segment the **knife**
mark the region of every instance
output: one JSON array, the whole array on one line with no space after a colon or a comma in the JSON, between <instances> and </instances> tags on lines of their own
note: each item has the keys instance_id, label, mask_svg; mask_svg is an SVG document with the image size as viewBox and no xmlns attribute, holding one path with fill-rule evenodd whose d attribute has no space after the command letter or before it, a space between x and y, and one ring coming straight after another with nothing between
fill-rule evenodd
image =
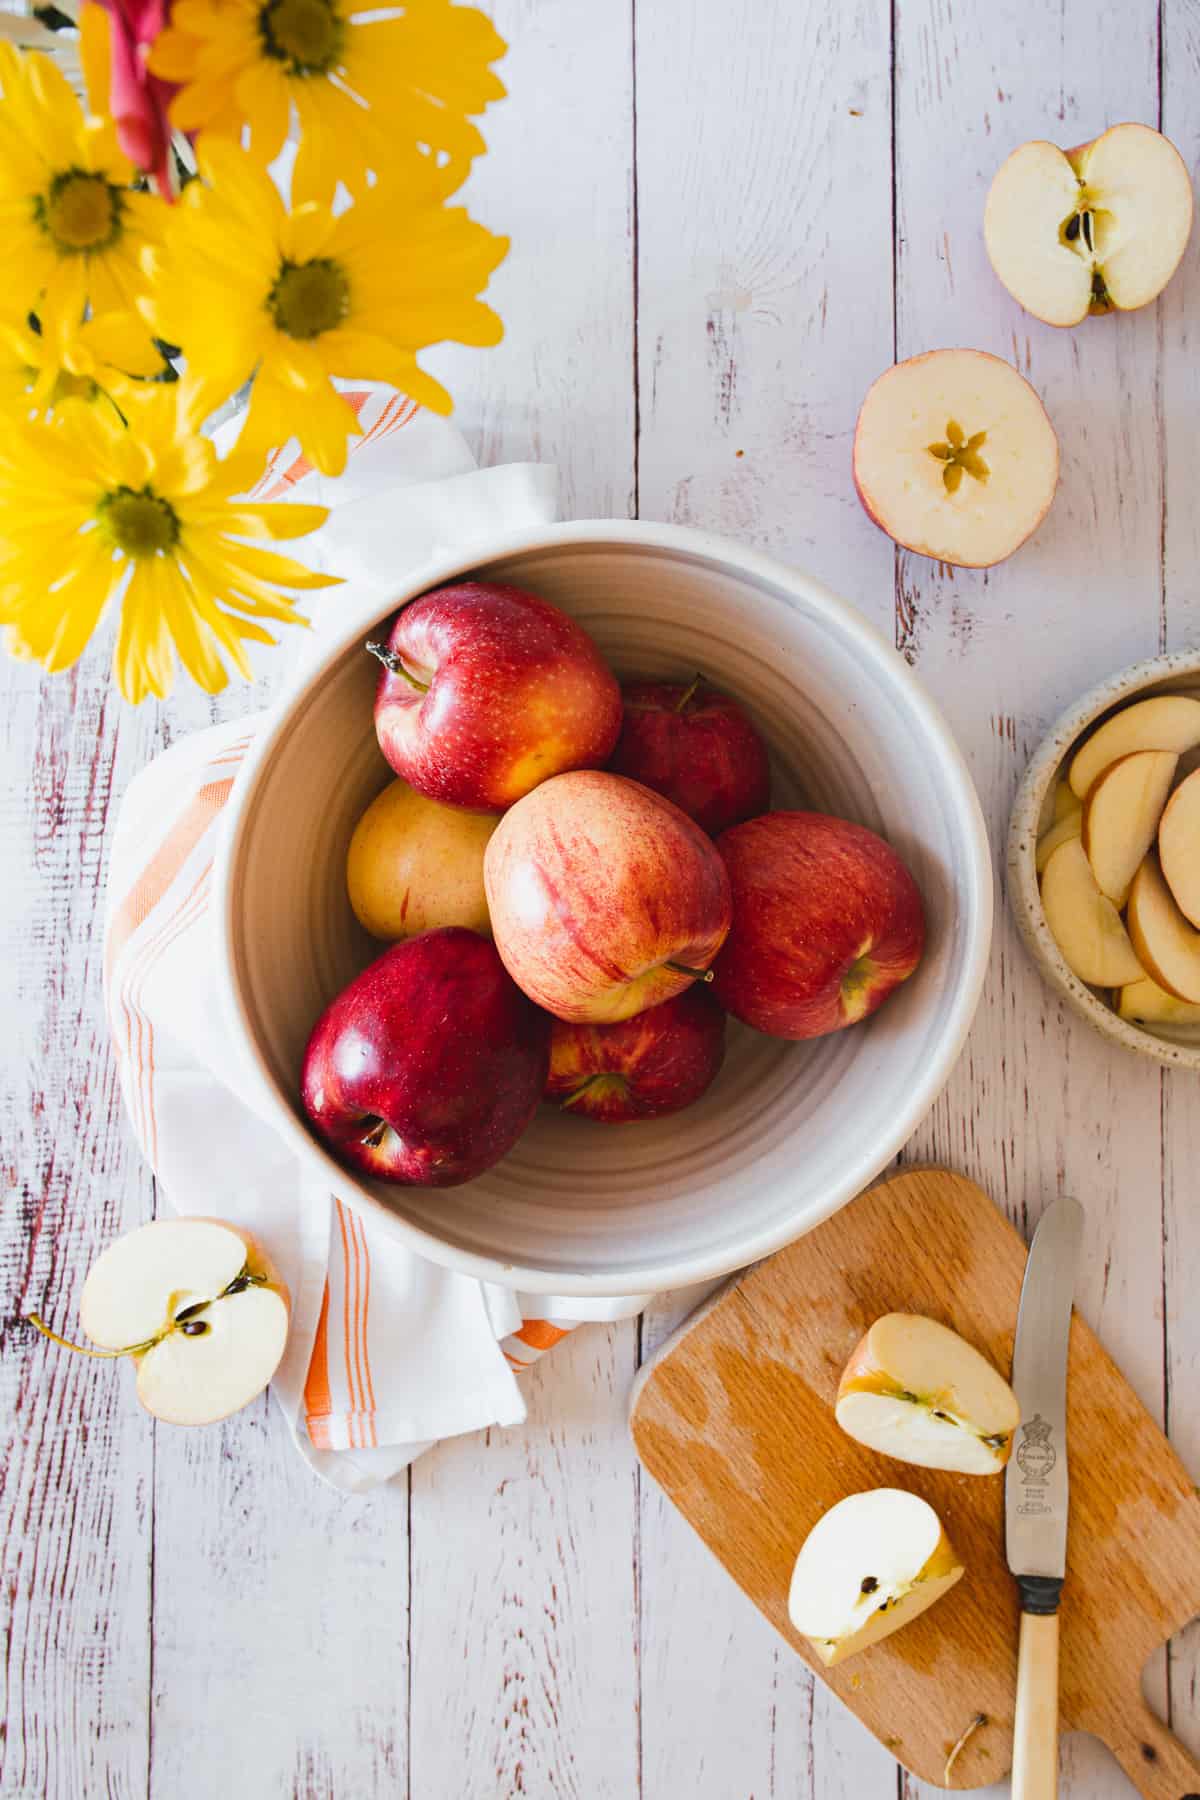
<instances>
[{"instance_id":1,"label":"knife","mask_svg":"<svg viewBox=\"0 0 1200 1800\"><path fill-rule=\"evenodd\" d=\"M1020 1593L1021 1611L1012 1778L1013 1800L1053 1800L1057 1792L1058 1748L1058 1606L1065 1573L1069 1498L1066 1431L1067 1368L1071 1316L1084 1213L1075 1200L1061 1197L1047 1208L1033 1237L1023 1281L1014 1347L1012 1382L1019 1404L1021 1422L1006 1474L1006 1557Z\"/></svg>"}]
</instances>

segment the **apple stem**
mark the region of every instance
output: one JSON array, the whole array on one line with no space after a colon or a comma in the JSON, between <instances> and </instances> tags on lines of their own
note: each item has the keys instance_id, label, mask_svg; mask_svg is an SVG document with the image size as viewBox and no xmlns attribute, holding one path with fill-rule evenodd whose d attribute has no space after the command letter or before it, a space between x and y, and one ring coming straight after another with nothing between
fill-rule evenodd
<instances>
[{"instance_id":1,"label":"apple stem","mask_svg":"<svg viewBox=\"0 0 1200 1800\"><path fill-rule=\"evenodd\" d=\"M692 979L706 983L711 983L715 977L712 969L697 969L669 959L664 966L675 972L687 976Z\"/></svg>"},{"instance_id":2,"label":"apple stem","mask_svg":"<svg viewBox=\"0 0 1200 1800\"><path fill-rule=\"evenodd\" d=\"M389 672L401 677L418 692L426 693L430 684L421 682L408 670L400 656L378 641L368 640L365 646L366 650L378 659Z\"/></svg>"},{"instance_id":3,"label":"apple stem","mask_svg":"<svg viewBox=\"0 0 1200 1800\"><path fill-rule=\"evenodd\" d=\"M26 1321L34 1326L43 1335L60 1346L74 1352L98 1359L112 1359L143 1352L152 1347L159 1339L153 1338L138 1344L118 1349L108 1349L85 1346L69 1341L48 1327L37 1313L26 1315Z\"/></svg>"},{"instance_id":4,"label":"apple stem","mask_svg":"<svg viewBox=\"0 0 1200 1800\"><path fill-rule=\"evenodd\" d=\"M114 1359L129 1355L141 1354L151 1349L176 1330L190 1336L205 1335L211 1328L208 1322L195 1317L208 1307L217 1304L221 1299L235 1295L254 1285L268 1285L268 1277L264 1274L251 1272L245 1264L240 1273L213 1299L191 1303L166 1322L161 1330L152 1337L139 1343L115 1349L84 1346L66 1339L48 1327L36 1312L25 1316L27 1321L43 1335L61 1347L96 1359Z\"/></svg>"},{"instance_id":5,"label":"apple stem","mask_svg":"<svg viewBox=\"0 0 1200 1800\"><path fill-rule=\"evenodd\" d=\"M560 1102L560 1106L563 1111L576 1104L585 1094L599 1083L607 1078L603 1072L598 1071L586 1077L582 1083L569 1095Z\"/></svg>"},{"instance_id":6,"label":"apple stem","mask_svg":"<svg viewBox=\"0 0 1200 1800\"><path fill-rule=\"evenodd\" d=\"M677 714L682 714L697 691L703 679L702 673L697 672L692 681L685 691L673 710Z\"/></svg>"}]
</instances>

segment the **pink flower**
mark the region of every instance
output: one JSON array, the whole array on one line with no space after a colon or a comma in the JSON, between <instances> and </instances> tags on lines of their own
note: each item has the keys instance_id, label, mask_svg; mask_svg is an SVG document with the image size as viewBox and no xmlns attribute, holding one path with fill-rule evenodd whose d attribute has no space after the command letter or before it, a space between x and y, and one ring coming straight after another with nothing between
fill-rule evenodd
<instances>
[{"instance_id":1,"label":"pink flower","mask_svg":"<svg viewBox=\"0 0 1200 1800\"><path fill-rule=\"evenodd\" d=\"M176 90L176 85L150 73L146 65L150 49L168 21L171 0L99 0L110 17L110 76L109 107L121 148L137 168L154 177L159 193L169 201L174 194L170 174L170 128L167 117L167 107Z\"/></svg>"}]
</instances>

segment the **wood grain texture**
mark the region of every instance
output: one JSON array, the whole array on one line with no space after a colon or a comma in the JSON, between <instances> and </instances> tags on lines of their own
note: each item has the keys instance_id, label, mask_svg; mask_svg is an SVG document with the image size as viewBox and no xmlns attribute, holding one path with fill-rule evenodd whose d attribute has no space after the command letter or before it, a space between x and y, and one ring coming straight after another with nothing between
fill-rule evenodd
<instances>
[{"instance_id":1,"label":"wood grain texture","mask_svg":"<svg viewBox=\"0 0 1200 1800\"><path fill-rule=\"evenodd\" d=\"M931 1314L962 1333L1003 1369L1009 1368L1025 1253L1020 1240L980 1188L946 1171L918 1170L891 1177L803 1239L750 1271L668 1346L640 1378L631 1418L636 1445L646 1467L769 1621L910 1770L939 1785L951 1749L976 1712L987 1719L962 1747L947 1786L979 1787L1005 1771L1011 1761L1019 1600L1004 1560L1004 1482L901 1466L845 1437L834 1420L837 1385L848 1356L873 1320L890 1310ZM1128 1768L1146 1763L1138 1785L1153 1800L1179 1800L1174 1781L1186 1768L1189 1786L1200 1786L1200 1771L1166 1735L1143 1754L1141 1672L1146 1656L1200 1609L1200 1500L1184 1467L1079 1315L1072 1322L1068 1417L1071 1458L1071 1528L1062 1612L1061 1715L1063 1730L1087 1730L1117 1749ZM797 1550L819 1517L848 1494L891 1483L920 1494L936 1509L968 1572L951 1596L863 1656L827 1670L787 1618L787 1593Z\"/></svg>"}]
</instances>

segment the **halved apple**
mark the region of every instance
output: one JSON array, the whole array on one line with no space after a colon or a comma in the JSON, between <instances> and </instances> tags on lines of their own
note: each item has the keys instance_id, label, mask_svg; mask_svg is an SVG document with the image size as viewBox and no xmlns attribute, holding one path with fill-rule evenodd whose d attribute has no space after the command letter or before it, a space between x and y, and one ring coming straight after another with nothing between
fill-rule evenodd
<instances>
[{"instance_id":1,"label":"halved apple","mask_svg":"<svg viewBox=\"0 0 1200 1800\"><path fill-rule=\"evenodd\" d=\"M1006 1463L1020 1415L1017 1399L1007 1382L982 1354L947 1326L924 1316L894 1313L877 1320L856 1346L839 1384L835 1414L838 1424L851 1438L900 1461L967 1474L992 1474Z\"/></svg>"},{"instance_id":2,"label":"halved apple","mask_svg":"<svg viewBox=\"0 0 1200 1800\"><path fill-rule=\"evenodd\" d=\"M1082 802L1098 778L1109 765L1132 753L1145 750L1171 751L1179 755L1200 744L1200 701L1181 695L1161 695L1128 705L1108 718L1083 744L1072 759L1068 777L1071 789Z\"/></svg>"},{"instance_id":3,"label":"halved apple","mask_svg":"<svg viewBox=\"0 0 1200 1800\"><path fill-rule=\"evenodd\" d=\"M984 232L989 258L1001 282L1026 310L1051 325L1075 326L1088 315L1142 307L1161 292L1177 268L1192 228L1193 198L1187 167L1175 147L1157 131L1136 122L1112 126L1094 141L1068 151L1042 139L1022 145L1010 155L993 179L985 207Z\"/></svg>"},{"instance_id":4,"label":"halved apple","mask_svg":"<svg viewBox=\"0 0 1200 1800\"><path fill-rule=\"evenodd\" d=\"M825 1666L834 1666L888 1636L926 1610L961 1578L964 1570L933 1508L919 1496L892 1488L881 1488L849 1496L829 1509L810 1531L797 1557L789 1593L789 1615L794 1628L809 1639Z\"/></svg>"},{"instance_id":5,"label":"halved apple","mask_svg":"<svg viewBox=\"0 0 1200 1800\"><path fill-rule=\"evenodd\" d=\"M1200 926L1200 769L1188 776L1170 798L1162 814L1158 832L1158 852L1163 875L1180 910L1193 926Z\"/></svg>"},{"instance_id":6,"label":"halved apple","mask_svg":"<svg viewBox=\"0 0 1200 1800\"><path fill-rule=\"evenodd\" d=\"M1038 839L1035 856L1036 871L1039 875L1043 872L1047 863L1054 852L1062 843L1081 837L1082 821L1082 808L1077 805L1075 810L1061 817Z\"/></svg>"},{"instance_id":7,"label":"halved apple","mask_svg":"<svg viewBox=\"0 0 1200 1800\"><path fill-rule=\"evenodd\" d=\"M1082 844L1101 892L1119 908L1124 907L1134 875L1154 842L1179 760L1175 752L1146 750L1133 753L1110 765L1090 788L1082 813Z\"/></svg>"},{"instance_id":8,"label":"halved apple","mask_svg":"<svg viewBox=\"0 0 1200 1800\"><path fill-rule=\"evenodd\" d=\"M30 1322L63 1346L93 1356L132 1357L137 1368L137 1394L144 1408L165 1422L190 1425L216 1422L247 1404L267 1385L281 1360L288 1332L289 1303L286 1289L255 1239L237 1227L212 1219L182 1218L152 1222L116 1240L94 1263L84 1283L80 1307L82 1328L99 1349L71 1344L50 1331L35 1314Z\"/></svg>"},{"instance_id":9,"label":"halved apple","mask_svg":"<svg viewBox=\"0 0 1200 1800\"><path fill-rule=\"evenodd\" d=\"M1163 875L1156 856L1148 855L1134 878L1129 897L1127 917L1131 942L1144 970L1162 988L1179 999L1200 1004L1200 933L1189 923L1177 905Z\"/></svg>"},{"instance_id":10,"label":"halved apple","mask_svg":"<svg viewBox=\"0 0 1200 1800\"><path fill-rule=\"evenodd\" d=\"M1075 837L1059 846L1047 861L1041 882L1041 897L1047 924L1068 966L1082 980L1094 986L1117 987L1139 980L1145 973L1114 904L1101 893L1080 839Z\"/></svg>"},{"instance_id":11,"label":"halved apple","mask_svg":"<svg viewBox=\"0 0 1200 1800\"><path fill-rule=\"evenodd\" d=\"M939 349L899 363L879 377L866 394L856 425L853 458L855 484L864 508L877 525L903 547L952 564L974 567L990 566L1011 554L1038 526L1052 503L1058 476L1058 443L1037 393L1011 365L987 352Z\"/></svg>"},{"instance_id":12,"label":"halved apple","mask_svg":"<svg viewBox=\"0 0 1200 1800\"><path fill-rule=\"evenodd\" d=\"M1200 1025L1200 1005L1179 999L1160 987L1150 977L1144 977L1139 981L1123 986L1117 996L1116 1011L1120 1017L1138 1023L1186 1026Z\"/></svg>"}]
</instances>

